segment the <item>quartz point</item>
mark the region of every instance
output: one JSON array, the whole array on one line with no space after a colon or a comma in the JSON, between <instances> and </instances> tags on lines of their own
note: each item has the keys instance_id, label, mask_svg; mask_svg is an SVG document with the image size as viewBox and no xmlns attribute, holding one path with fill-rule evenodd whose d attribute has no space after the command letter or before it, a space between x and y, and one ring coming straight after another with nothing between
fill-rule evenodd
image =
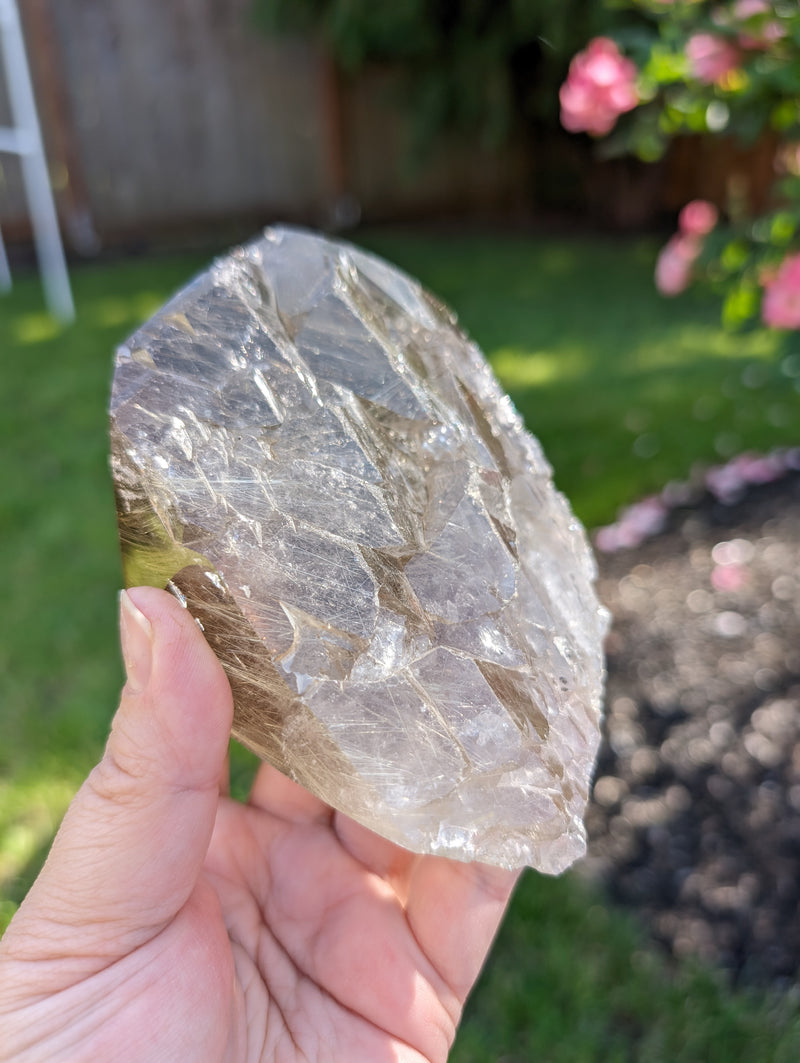
<instances>
[{"instance_id":1,"label":"quartz point","mask_svg":"<svg viewBox=\"0 0 800 1063\"><path fill-rule=\"evenodd\" d=\"M593 592L594 562L582 528L552 483L550 467L477 349L458 328L454 316L408 276L369 253L299 229L275 228L223 257L176 295L117 351L111 401L111 449L126 583L168 586L197 618L228 673L235 699L234 736L336 809L411 851L559 873L585 852L583 818L599 736L606 615Z\"/></svg>"}]
</instances>

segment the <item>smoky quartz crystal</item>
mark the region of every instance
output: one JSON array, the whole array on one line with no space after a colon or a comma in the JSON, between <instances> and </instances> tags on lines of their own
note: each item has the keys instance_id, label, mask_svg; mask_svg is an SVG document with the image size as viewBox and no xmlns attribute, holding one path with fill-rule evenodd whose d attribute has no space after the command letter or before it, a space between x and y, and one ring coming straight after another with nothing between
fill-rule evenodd
<instances>
[{"instance_id":1,"label":"smoky quartz crystal","mask_svg":"<svg viewBox=\"0 0 800 1063\"><path fill-rule=\"evenodd\" d=\"M594 565L583 530L552 483L549 465L477 349L458 328L453 315L407 276L369 253L304 231L277 227L219 260L177 295L117 351L111 403L112 463L127 584L168 585L195 615L229 675L235 702L234 735L246 745L341 812L413 851L558 873L585 851L583 818L598 740L606 616L593 591Z\"/></svg>"}]
</instances>

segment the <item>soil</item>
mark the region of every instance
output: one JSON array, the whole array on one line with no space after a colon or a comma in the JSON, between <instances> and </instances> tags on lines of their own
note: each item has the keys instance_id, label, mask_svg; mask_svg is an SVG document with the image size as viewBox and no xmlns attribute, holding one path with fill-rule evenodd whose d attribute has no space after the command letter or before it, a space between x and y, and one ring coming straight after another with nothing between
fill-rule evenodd
<instances>
[{"instance_id":1,"label":"soil","mask_svg":"<svg viewBox=\"0 0 800 1063\"><path fill-rule=\"evenodd\" d=\"M778 482L752 489L737 505L723 505L709 497L693 508L673 511L666 531L638 548L600 557L599 594L615 617L608 641L607 719L592 802L588 812L589 854L583 868L605 885L613 900L638 912L652 935L674 955L698 955L724 969L735 982L788 986L800 974L800 474L793 473Z\"/></svg>"}]
</instances>

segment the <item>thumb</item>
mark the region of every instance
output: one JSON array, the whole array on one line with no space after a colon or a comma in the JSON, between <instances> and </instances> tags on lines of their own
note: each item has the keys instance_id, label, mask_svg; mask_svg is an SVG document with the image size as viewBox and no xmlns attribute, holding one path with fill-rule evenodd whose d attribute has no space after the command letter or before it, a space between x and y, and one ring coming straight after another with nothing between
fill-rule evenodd
<instances>
[{"instance_id":1,"label":"thumb","mask_svg":"<svg viewBox=\"0 0 800 1063\"><path fill-rule=\"evenodd\" d=\"M103 758L80 789L66 815L43 870L17 915L24 926L26 912L46 921L52 932L36 936L42 950L51 949L63 935L72 950L105 964L139 946L159 932L185 904L197 882L213 828L232 717L232 698L224 672L193 619L170 594L151 588L137 588L120 596L120 629L127 680Z\"/></svg>"}]
</instances>

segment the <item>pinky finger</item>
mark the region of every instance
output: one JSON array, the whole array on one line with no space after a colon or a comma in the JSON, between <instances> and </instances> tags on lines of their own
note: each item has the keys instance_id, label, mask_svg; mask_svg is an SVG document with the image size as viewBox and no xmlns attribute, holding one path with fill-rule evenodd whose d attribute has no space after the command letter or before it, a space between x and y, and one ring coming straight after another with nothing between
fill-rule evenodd
<instances>
[{"instance_id":1,"label":"pinky finger","mask_svg":"<svg viewBox=\"0 0 800 1063\"><path fill-rule=\"evenodd\" d=\"M479 974L503 916L520 873L478 863L462 863L441 857L425 857L415 866L406 907L406 916L417 940L431 963L462 1005Z\"/></svg>"}]
</instances>

